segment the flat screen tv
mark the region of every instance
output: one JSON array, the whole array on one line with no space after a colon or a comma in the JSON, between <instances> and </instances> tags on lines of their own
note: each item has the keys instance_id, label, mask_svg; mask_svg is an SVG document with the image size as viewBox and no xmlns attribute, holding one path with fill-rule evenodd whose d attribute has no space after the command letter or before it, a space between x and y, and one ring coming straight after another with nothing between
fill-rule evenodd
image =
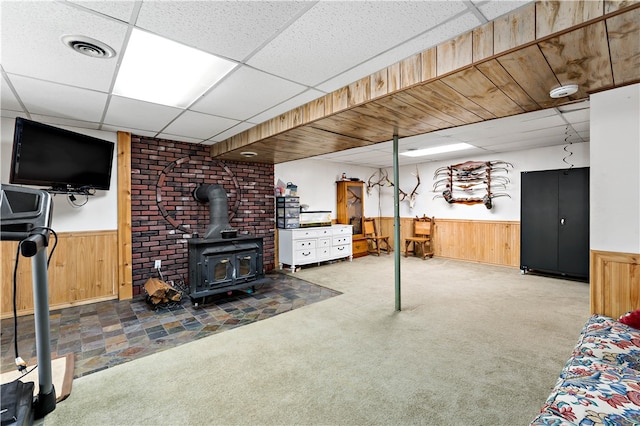
<instances>
[{"instance_id":1,"label":"flat screen tv","mask_svg":"<svg viewBox=\"0 0 640 426\"><path fill-rule=\"evenodd\" d=\"M89 192L93 190L108 190L110 185L114 143L100 139L18 117L15 122L15 126L10 177L10 183L49 187L54 191L68 191Z\"/></svg>"}]
</instances>

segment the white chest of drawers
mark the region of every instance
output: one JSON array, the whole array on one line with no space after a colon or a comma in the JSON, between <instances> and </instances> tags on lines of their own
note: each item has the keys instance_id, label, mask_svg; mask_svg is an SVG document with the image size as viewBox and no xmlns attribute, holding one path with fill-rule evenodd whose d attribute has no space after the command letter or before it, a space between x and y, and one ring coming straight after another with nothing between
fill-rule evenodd
<instances>
[{"instance_id":1,"label":"white chest of drawers","mask_svg":"<svg viewBox=\"0 0 640 426\"><path fill-rule=\"evenodd\" d=\"M283 265L289 265L293 273L296 267L326 261L339 259L348 257L352 261L352 225L333 225L332 226L322 227L287 229L278 229L279 268L283 269Z\"/></svg>"}]
</instances>

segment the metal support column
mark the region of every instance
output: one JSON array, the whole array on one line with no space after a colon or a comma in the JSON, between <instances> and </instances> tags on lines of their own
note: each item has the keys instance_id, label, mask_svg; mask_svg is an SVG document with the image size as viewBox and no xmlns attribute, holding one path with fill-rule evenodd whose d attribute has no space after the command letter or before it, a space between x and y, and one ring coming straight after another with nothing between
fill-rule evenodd
<instances>
[{"instance_id":1,"label":"metal support column","mask_svg":"<svg viewBox=\"0 0 640 426\"><path fill-rule=\"evenodd\" d=\"M395 311L401 311L400 258L401 245L400 238L399 197L399 188L400 184L399 180L398 153L398 135L394 133L393 140L393 181L395 182L394 189L394 245L395 267Z\"/></svg>"}]
</instances>

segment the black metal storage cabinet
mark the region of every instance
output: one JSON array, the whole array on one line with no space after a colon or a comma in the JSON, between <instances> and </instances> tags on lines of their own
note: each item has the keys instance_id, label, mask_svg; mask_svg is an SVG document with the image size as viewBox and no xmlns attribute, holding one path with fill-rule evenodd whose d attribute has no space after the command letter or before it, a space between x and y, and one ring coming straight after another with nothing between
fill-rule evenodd
<instances>
[{"instance_id":1,"label":"black metal storage cabinet","mask_svg":"<svg viewBox=\"0 0 640 426\"><path fill-rule=\"evenodd\" d=\"M520 267L523 274L530 270L588 279L589 275L589 168L572 168L572 169L526 172L521 172L521 240Z\"/></svg>"}]
</instances>

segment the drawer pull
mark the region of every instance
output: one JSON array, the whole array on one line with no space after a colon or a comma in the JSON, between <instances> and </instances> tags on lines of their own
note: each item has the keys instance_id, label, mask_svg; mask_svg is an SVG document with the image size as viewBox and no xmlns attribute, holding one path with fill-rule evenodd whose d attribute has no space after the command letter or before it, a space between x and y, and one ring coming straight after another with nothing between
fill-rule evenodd
<instances>
[{"instance_id":1,"label":"drawer pull","mask_svg":"<svg viewBox=\"0 0 640 426\"><path fill-rule=\"evenodd\" d=\"M307 252L307 253L304 252L300 253L304 256L307 256L311 255L311 252Z\"/></svg>"}]
</instances>

